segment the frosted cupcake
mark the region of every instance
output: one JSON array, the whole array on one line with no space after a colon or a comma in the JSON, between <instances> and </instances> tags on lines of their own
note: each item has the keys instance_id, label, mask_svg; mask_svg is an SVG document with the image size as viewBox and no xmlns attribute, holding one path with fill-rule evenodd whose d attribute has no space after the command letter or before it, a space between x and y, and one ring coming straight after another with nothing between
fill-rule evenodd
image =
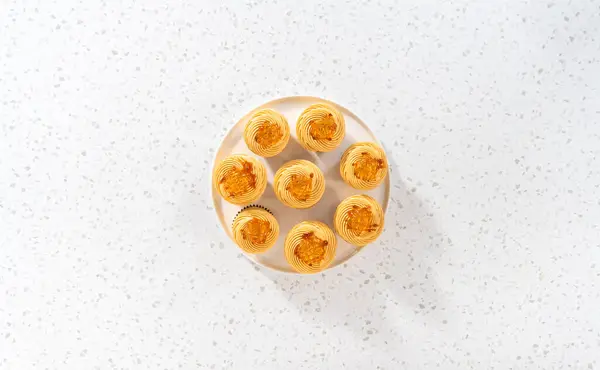
<instances>
[{"instance_id":1,"label":"frosted cupcake","mask_svg":"<svg viewBox=\"0 0 600 370\"><path fill-rule=\"evenodd\" d=\"M213 172L213 185L224 199L230 203L238 205L244 205L255 201L260 198L266 188L267 182L267 177L266 170L263 164L254 158L246 155L236 154L228 157L221 161L215 168Z\"/></svg>"},{"instance_id":2,"label":"frosted cupcake","mask_svg":"<svg viewBox=\"0 0 600 370\"><path fill-rule=\"evenodd\" d=\"M337 109L330 105L319 103L310 106L302 112L297 121L296 132L298 140L304 148L311 151L326 152L333 150L340 144L344 137L345 133L345 121L343 115Z\"/></svg>"},{"instance_id":3,"label":"frosted cupcake","mask_svg":"<svg viewBox=\"0 0 600 370\"><path fill-rule=\"evenodd\" d=\"M254 254L264 252L274 245L279 235L279 224L273 215L265 209L259 206L250 206L245 208L237 214L233 222L232 231L235 241L240 248L245 252Z\"/></svg>"},{"instance_id":4,"label":"frosted cupcake","mask_svg":"<svg viewBox=\"0 0 600 370\"><path fill-rule=\"evenodd\" d=\"M337 245L337 241L334 233L326 224L316 221L304 221L294 226L288 234L285 240L285 257L294 270L301 273L315 273L324 270L330 265L334 258Z\"/></svg>"},{"instance_id":5,"label":"frosted cupcake","mask_svg":"<svg viewBox=\"0 0 600 370\"><path fill-rule=\"evenodd\" d=\"M275 194L280 201L287 206L299 209L303 209L311 207L317 203L321 198L325 189L325 179L320 169L314 164L306 160L293 160L284 164L276 173L274 179L274 190Z\"/></svg>"},{"instance_id":6,"label":"frosted cupcake","mask_svg":"<svg viewBox=\"0 0 600 370\"><path fill-rule=\"evenodd\" d=\"M245 127L244 134L244 139L249 149L254 153L263 157L271 157L281 153L288 143L290 136L290 129L286 118L277 111L270 109L261 109L252 115Z\"/></svg>"},{"instance_id":7,"label":"frosted cupcake","mask_svg":"<svg viewBox=\"0 0 600 370\"><path fill-rule=\"evenodd\" d=\"M373 242L379 237L383 230L384 224L384 216L382 208L376 200L369 196L365 195L354 195L343 200L338 206L334 215L334 224L336 231L344 240L353 245L361 247Z\"/></svg>"},{"instance_id":8,"label":"frosted cupcake","mask_svg":"<svg viewBox=\"0 0 600 370\"><path fill-rule=\"evenodd\" d=\"M386 177L388 170L388 163L385 153L381 147L373 143L367 142L361 142L351 145L344 153L340 162L340 172L341 176L345 182L356 189L367 190L377 187Z\"/></svg>"}]
</instances>

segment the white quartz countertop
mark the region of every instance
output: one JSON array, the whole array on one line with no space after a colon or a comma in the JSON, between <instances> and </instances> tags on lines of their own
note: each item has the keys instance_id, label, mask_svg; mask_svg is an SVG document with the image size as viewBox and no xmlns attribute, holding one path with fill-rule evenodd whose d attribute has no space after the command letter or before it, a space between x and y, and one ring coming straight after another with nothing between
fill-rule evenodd
<instances>
[{"instance_id":1,"label":"white quartz countertop","mask_svg":"<svg viewBox=\"0 0 600 370\"><path fill-rule=\"evenodd\" d=\"M6 1L0 1L0 369L274 369L600 369L600 4L599 0L503 1L227 1ZM383 142L391 162L391 201L382 238L346 264L316 276L283 275L260 269L247 260L219 227L210 196L212 158L225 132L248 111L270 99L292 95L318 96L344 105L363 119Z\"/></svg>"}]
</instances>

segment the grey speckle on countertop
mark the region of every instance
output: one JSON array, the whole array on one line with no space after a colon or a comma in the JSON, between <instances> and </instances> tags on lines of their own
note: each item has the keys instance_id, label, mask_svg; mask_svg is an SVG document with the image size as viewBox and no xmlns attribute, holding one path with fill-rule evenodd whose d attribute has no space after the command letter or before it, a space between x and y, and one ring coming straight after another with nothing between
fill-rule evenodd
<instances>
[{"instance_id":1,"label":"grey speckle on countertop","mask_svg":"<svg viewBox=\"0 0 600 370\"><path fill-rule=\"evenodd\" d=\"M175 1L7 1L0 12L0 369L488 369L600 369L600 4L599 0L541 1L341 1ZM345 265L314 277L282 276L252 266L218 227L210 197L210 164L224 132L247 111L273 98L296 94L319 96L337 102L358 114L383 141L391 161L392 198L383 237Z\"/></svg>"}]
</instances>

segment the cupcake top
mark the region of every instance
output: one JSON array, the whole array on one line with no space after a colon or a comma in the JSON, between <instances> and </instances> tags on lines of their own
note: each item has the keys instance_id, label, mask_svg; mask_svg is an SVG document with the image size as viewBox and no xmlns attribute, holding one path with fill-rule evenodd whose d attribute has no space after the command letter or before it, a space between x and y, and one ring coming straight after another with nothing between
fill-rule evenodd
<instances>
[{"instance_id":1,"label":"cupcake top","mask_svg":"<svg viewBox=\"0 0 600 370\"><path fill-rule=\"evenodd\" d=\"M343 115L335 108L328 104L318 103L310 106L302 112L298 119L296 127L296 132L299 142L305 149L313 151L326 152L333 150L340 144L344 137L345 133L345 121Z\"/></svg>"},{"instance_id":2,"label":"cupcake top","mask_svg":"<svg viewBox=\"0 0 600 370\"><path fill-rule=\"evenodd\" d=\"M263 253L274 245L279 235L279 224L273 215L261 207L251 206L244 209L236 215L232 227L234 239L238 246L247 253Z\"/></svg>"},{"instance_id":3,"label":"cupcake top","mask_svg":"<svg viewBox=\"0 0 600 370\"><path fill-rule=\"evenodd\" d=\"M274 190L277 197L282 203L292 208L303 209L311 207L321 199L325 189L325 179L320 169L314 164L306 160L293 160L284 164L276 173L274 179Z\"/></svg>"},{"instance_id":4,"label":"cupcake top","mask_svg":"<svg viewBox=\"0 0 600 370\"><path fill-rule=\"evenodd\" d=\"M381 147L373 143L367 142L360 142L352 145L344 152L340 162L340 173L345 182L356 189L367 190L377 187L386 177L388 170L388 165L385 153Z\"/></svg>"},{"instance_id":5,"label":"cupcake top","mask_svg":"<svg viewBox=\"0 0 600 370\"><path fill-rule=\"evenodd\" d=\"M254 158L246 155L236 154L227 157L216 166L213 172L213 185L224 199L230 203L238 205L242 205L250 203L257 200L263 193L267 184L267 177L266 170L263 164Z\"/></svg>"},{"instance_id":6,"label":"cupcake top","mask_svg":"<svg viewBox=\"0 0 600 370\"><path fill-rule=\"evenodd\" d=\"M334 258L337 245L337 241L334 232L325 224L318 221L304 221L294 226L287 235L285 242L285 255L288 262L297 272L304 273L315 273L324 270L330 265Z\"/></svg>"},{"instance_id":7,"label":"cupcake top","mask_svg":"<svg viewBox=\"0 0 600 370\"><path fill-rule=\"evenodd\" d=\"M384 222L383 210L377 201L371 197L366 195L354 195L343 200L337 207L334 217L334 223L336 231L343 239L352 244L358 246L363 246L374 241L379 237L383 230Z\"/></svg>"},{"instance_id":8,"label":"cupcake top","mask_svg":"<svg viewBox=\"0 0 600 370\"><path fill-rule=\"evenodd\" d=\"M271 157L276 155L283 151L289 140L290 136L290 131L288 123L285 117L275 110L269 109L261 109L253 114L245 126L244 135L244 139L249 149L254 153L260 156L267 157Z\"/></svg>"}]
</instances>

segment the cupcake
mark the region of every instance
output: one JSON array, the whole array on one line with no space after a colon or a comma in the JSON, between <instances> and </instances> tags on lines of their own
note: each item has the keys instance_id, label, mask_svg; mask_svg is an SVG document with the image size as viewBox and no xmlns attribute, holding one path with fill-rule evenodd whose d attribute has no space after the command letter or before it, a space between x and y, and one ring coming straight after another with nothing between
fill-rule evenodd
<instances>
[{"instance_id":1,"label":"cupcake","mask_svg":"<svg viewBox=\"0 0 600 370\"><path fill-rule=\"evenodd\" d=\"M263 157L271 157L281 153L289 141L290 135L290 131L288 123L285 117L275 110L269 109L261 109L252 115L245 127L244 134L244 139L249 149L254 153Z\"/></svg>"},{"instance_id":2,"label":"cupcake","mask_svg":"<svg viewBox=\"0 0 600 370\"><path fill-rule=\"evenodd\" d=\"M377 187L386 177L388 170L388 165L385 153L381 147L373 143L365 142L360 142L352 145L345 151L341 159L340 166L340 172L341 176L345 182L354 188L362 190L368 190Z\"/></svg>"},{"instance_id":3,"label":"cupcake","mask_svg":"<svg viewBox=\"0 0 600 370\"><path fill-rule=\"evenodd\" d=\"M361 247L374 241L379 237L383 230L384 222L383 210L376 200L369 196L365 195L355 195L347 198L340 203L337 208L334 217L334 223L337 233L347 242Z\"/></svg>"},{"instance_id":4,"label":"cupcake","mask_svg":"<svg viewBox=\"0 0 600 370\"><path fill-rule=\"evenodd\" d=\"M334 233L326 224L316 221L304 221L294 226L289 232L285 240L285 256L288 262L297 272L304 273L315 273L323 270L327 268L335 257L335 252L337 245L337 241Z\"/></svg>"},{"instance_id":5,"label":"cupcake","mask_svg":"<svg viewBox=\"0 0 600 370\"><path fill-rule=\"evenodd\" d=\"M298 209L303 209L311 207L317 203L321 198L325 189L325 179L320 169L314 164L306 160L293 160L284 164L276 173L274 179L274 190L275 194L280 201L287 206Z\"/></svg>"},{"instance_id":6,"label":"cupcake","mask_svg":"<svg viewBox=\"0 0 600 370\"><path fill-rule=\"evenodd\" d=\"M319 103L310 106L302 112L297 121L296 130L297 137L301 145L306 149L311 151L326 152L333 150L340 144L344 137L345 133L345 121L343 115L337 109L330 105Z\"/></svg>"},{"instance_id":7,"label":"cupcake","mask_svg":"<svg viewBox=\"0 0 600 370\"><path fill-rule=\"evenodd\" d=\"M235 241L240 248L245 252L254 254L264 252L274 245L279 235L279 224L273 215L267 210L259 206L252 205L245 208L237 214L233 222L232 231Z\"/></svg>"},{"instance_id":8,"label":"cupcake","mask_svg":"<svg viewBox=\"0 0 600 370\"><path fill-rule=\"evenodd\" d=\"M242 205L250 203L260 198L266 188L267 182L267 177L266 170L263 164L256 159L246 155L237 154L229 156L220 162L215 168L213 172L213 185L224 199L230 203L238 205Z\"/></svg>"}]
</instances>

